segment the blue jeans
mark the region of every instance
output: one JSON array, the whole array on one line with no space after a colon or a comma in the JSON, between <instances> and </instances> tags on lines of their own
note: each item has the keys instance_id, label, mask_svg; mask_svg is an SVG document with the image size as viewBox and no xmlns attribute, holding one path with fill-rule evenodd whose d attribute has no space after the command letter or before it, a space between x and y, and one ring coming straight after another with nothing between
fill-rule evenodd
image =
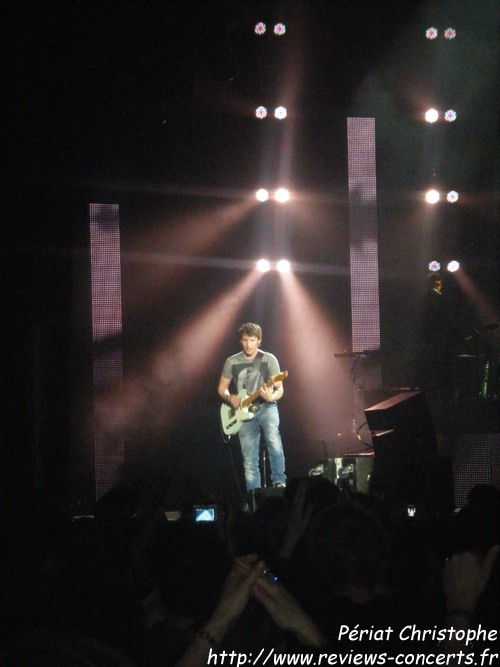
<instances>
[{"instance_id":1,"label":"blue jeans","mask_svg":"<svg viewBox=\"0 0 500 667\"><path fill-rule=\"evenodd\" d=\"M285 463L282 440L279 429L279 415L277 403L266 403L259 408L252 419L243 423L238 432L243 460L246 485L247 491L262 487L259 464L261 429L266 442L271 470L272 485L279 483L286 484Z\"/></svg>"}]
</instances>

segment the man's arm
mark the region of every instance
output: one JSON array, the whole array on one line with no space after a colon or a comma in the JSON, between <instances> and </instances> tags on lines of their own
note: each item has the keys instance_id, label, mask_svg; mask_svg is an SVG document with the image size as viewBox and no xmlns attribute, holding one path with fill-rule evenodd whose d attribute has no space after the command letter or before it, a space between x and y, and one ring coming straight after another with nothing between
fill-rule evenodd
<instances>
[{"instance_id":1,"label":"man's arm","mask_svg":"<svg viewBox=\"0 0 500 667\"><path fill-rule=\"evenodd\" d=\"M282 397L284 392L282 380L274 384L271 388L264 386L260 388L259 393L261 397L267 402L271 402L278 401Z\"/></svg>"},{"instance_id":2,"label":"man's arm","mask_svg":"<svg viewBox=\"0 0 500 667\"><path fill-rule=\"evenodd\" d=\"M270 388L262 387L259 391L260 397L267 402L272 402L280 400L283 395L283 385L282 381L278 381ZM273 355L266 353L268 356L268 366L269 374L272 378L280 373L279 363L276 357Z\"/></svg>"},{"instance_id":3,"label":"man's arm","mask_svg":"<svg viewBox=\"0 0 500 667\"><path fill-rule=\"evenodd\" d=\"M240 403L240 399L238 395L229 393L229 387L231 383L231 379L226 378L223 376L221 376L219 382L218 393L222 400L230 405L233 409L237 409Z\"/></svg>"}]
</instances>

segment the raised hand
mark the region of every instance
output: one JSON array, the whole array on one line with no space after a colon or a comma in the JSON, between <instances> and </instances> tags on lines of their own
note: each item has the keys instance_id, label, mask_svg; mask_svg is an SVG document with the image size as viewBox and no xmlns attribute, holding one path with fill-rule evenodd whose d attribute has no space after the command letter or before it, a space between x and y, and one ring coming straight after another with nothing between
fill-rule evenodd
<instances>
[{"instance_id":1,"label":"raised hand","mask_svg":"<svg viewBox=\"0 0 500 667\"><path fill-rule=\"evenodd\" d=\"M253 595L267 610L277 625L282 628L293 633L303 644L314 646L326 645L327 641L315 624L284 586L269 577L261 576L256 580L253 590Z\"/></svg>"},{"instance_id":2,"label":"raised hand","mask_svg":"<svg viewBox=\"0 0 500 667\"><path fill-rule=\"evenodd\" d=\"M447 601L447 610L463 610L472 614L475 608L478 598L484 590L490 578L494 563L500 550L500 545L492 546L483 561L471 551L453 555L446 563L443 575L443 586Z\"/></svg>"},{"instance_id":3,"label":"raised hand","mask_svg":"<svg viewBox=\"0 0 500 667\"><path fill-rule=\"evenodd\" d=\"M282 542L279 555L284 559L289 559L292 555L295 546L306 530L314 510L314 504L305 505L305 499L308 486L308 480L301 480L299 484L293 500L287 529Z\"/></svg>"},{"instance_id":4,"label":"raised hand","mask_svg":"<svg viewBox=\"0 0 500 667\"><path fill-rule=\"evenodd\" d=\"M206 626L207 630L219 641L218 637L222 637L233 622L242 614L250 598L254 584L261 575L265 567L264 563L258 560L258 556L254 554L235 561L235 565L226 579L219 603ZM244 563L244 567L240 566Z\"/></svg>"},{"instance_id":5,"label":"raised hand","mask_svg":"<svg viewBox=\"0 0 500 667\"><path fill-rule=\"evenodd\" d=\"M264 564L255 554L238 560L241 566L237 563L226 579L220 600L211 617L204 627L197 632L195 637L182 656L176 663L174 667L201 667L208 664L207 660L211 650L219 651L219 644L231 626L243 612L250 598L255 581L262 575Z\"/></svg>"}]
</instances>

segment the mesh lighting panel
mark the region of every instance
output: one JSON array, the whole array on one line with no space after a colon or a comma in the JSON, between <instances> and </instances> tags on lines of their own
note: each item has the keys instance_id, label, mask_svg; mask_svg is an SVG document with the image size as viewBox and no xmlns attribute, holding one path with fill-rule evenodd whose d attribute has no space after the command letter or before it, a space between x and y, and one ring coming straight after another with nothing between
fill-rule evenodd
<instances>
[{"instance_id":1,"label":"mesh lighting panel","mask_svg":"<svg viewBox=\"0 0 500 667\"><path fill-rule=\"evenodd\" d=\"M375 122L374 118L347 118L350 243L351 304L352 322L352 352L380 349L380 323L377 218ZM381 383L380 363L358 363L354 380L358 389L355 393L355 408L361 410L366 407L359 389L371 389L379 387Z\"/></svg>"},{"instance_id":2,"label":"mesh lighting panel","mask_svg":"<svg viewBox=\"0 0 500 667\"><path fill-rule=\"evenodd\" d=\"M106 399L106 393L123 387L122 318L119 204L100 204L94 203L89 205L91 264L92 315L94 406L94 439L96 498L98 499L116 483L119 471L124 459L124 441L111 436L122 422L122 408L120 404Z\"/></svg>"},{"instance_id":3,"label":"mesh lighting panel","mask_svg":"<svg viewBox=\"0 0 500 667\"><path fill-rule=\"evenodd\" d=\"M477 484L487 484L500 487L500 433L491 434L459 434L438 436L438 443L440 451L451 455L452 461L454 484L454 497L455 507L462 507L467 505L467 496L470 490Z\"/></svg>"}]
</instances>

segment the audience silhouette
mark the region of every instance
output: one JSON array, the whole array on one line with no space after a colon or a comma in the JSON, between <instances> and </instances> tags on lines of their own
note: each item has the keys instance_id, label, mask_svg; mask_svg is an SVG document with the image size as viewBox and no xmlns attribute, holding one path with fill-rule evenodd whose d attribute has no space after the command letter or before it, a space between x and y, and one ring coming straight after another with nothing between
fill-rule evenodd
<instances>
[{"instance_id":1,"label":"audience silhouette","mask_svg":"<svg viewBox=\"0 0 500 667\"><path fill-rule=\"evenodd\" d=\"M283 496L270 497L252 514L233 507L218 497L183 493L176 508L171 488L159 490L146 479L120 484L97 501L91 515L74 517L49 505L34 518L28 511L12 512L2 536L3 557L0 656L3 665L98 665L198 667L225 650L236 655L281 654L420 653L447 653L448 664L454 664L460 651L472 650L459 634L421 638L418 631L481 628L491 632L499 628L498 569L500 491L491 485L478 485L469 492L467 505L451 515L403 514L386 499L342 489L320 476L291 480ZM194 522L194 506L214 507L214 522ZM472 649L495 648L482 635ZM400 635L413 627L411 640ZM350 634L353 629L366 631L358 637Z\"/></svg>"}]
</instances>

